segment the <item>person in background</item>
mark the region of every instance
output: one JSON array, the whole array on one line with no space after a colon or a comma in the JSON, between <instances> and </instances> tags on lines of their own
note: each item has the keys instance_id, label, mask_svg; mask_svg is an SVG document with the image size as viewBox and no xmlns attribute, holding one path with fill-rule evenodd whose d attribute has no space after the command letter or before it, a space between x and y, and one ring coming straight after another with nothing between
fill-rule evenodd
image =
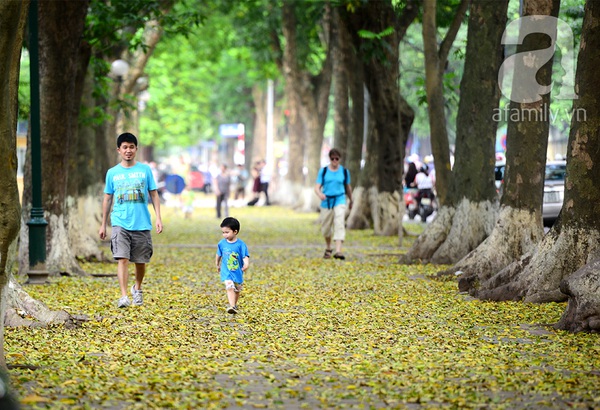
<instances>
[{"instance_id":1,"label":"person in background","mask_svg":"<svg viewBox=\"0 0 600 410\"><path fill-rule=\"evenodd\" d=\"M424 195L428 195L433 200L433 188L434 184L433 180L429 174L429 170L427 165L423 164L415 178L415 184L418 189L417 200L419 206Z\"/></svg>"},{"instance_id":2,"label":"person in background","mask_svg":"<svg viewBox=\"0 0 600 410\"><path fill-rule=\"evenodd\" d=\"M405 188L417 187L414 185L414 181L416 176L418 172L416 165L413 161L408 164L408 168L406 173L404 177L404 182Z\"/></svg>"},{"instance_id":3,"label":"person in background","mask_svg":"<svg viewBox=\"0 0 600 410\"><path fill-rule=\"evenodd\" d=\"M216 197L216 208L217 218L221 218L222 211L222 207L224 207L225 216L227 217L229 213L228 199L230 195L231 177L229 173L227 165L223 164L220 169L220 174L216 178L216 183L214 188Z\"/></svg>"},{"instance_id":4,"label":"person in background","mask_svg":"<svg viewBox=\"0 0 600 410\"><path fill-rule=\"evenodd\" d=\"M271 173L266 164L265 160L260 161L260 171L259 175L260 181L260 192L263 192L265 195L265 204L266 206L270 205L269 194L268 194L270 179L271 181Z\"/></svg>"},{"instance_id":5,"label":"person in background","mask_svg":"<svg viewBox=\"0 0 600 410\"><path fill-rule=\"evenodd\" d=\"M99 235L101 240L106 239L108 218L115 195L114 207L110 215L112 225L111 248L114 257L118 262L117 272L121 294L116 306L120 308L130 307L131 303L128 297L128 266L130 261L135 263L135 283L131 289L133 305L143 305L142 283L145 275L146 265L150 261L153 251L151 234L152 224L150 213L148 209L148 197L150 197L156 216L156 231L159 235L163 230L160 208L160 202L155 181L150 166L137 162L135 158L138 147L137 137L130 133L123 133L117 137L117 151L121 158L121 162L107 171L102 208L102 219Z\"/></svg>"},{"instance_id":6,"label":"person in background","mask_svg":"<svg viewBox=\"0 0 600 410\"><path fill-rule=\"evenodd\" d=\"M261 162L257 161L254 166L252 170L253 184L253 199L247 203L248 206L254 206L259 201L260 197L261 182L260 181L260 170Z\"/></svg>"},{"instance_id":7,"label":"person in background","mask_svg":"<svg viewBox=\"0 0 600 410\"><path fill-rule=\"evenodd\" d=\"M346 196L351 210L352 204L352 191L349 171L340 165L341 152L334 148L329 151L330 164L319 171L314 189L315 192L321 201L320 216L321 230L326 242L326 248L323 258L328 259L332 257L332 251L331 245L332 239L335 243L335 251L333 257L344 261L345 257L342 252L342 244L345 239L345 230Z\"/></svg>"},{"instance_id":8,"label":"person in background","mask_svg":"<svg viewBox=\"0 0 600 410\"><path fill-rule=\"evenodd\" d=\"M233 176L233 182L235 187L234 200L238 201L238 198L243 201L245 198L245 191L247 182L249 177L249 173L245 168L243 164L238 164L235 172Z\"/></svg>"},{"instance_id":9,"label":"person in background","mask_svg":"<svg viewBox=\"0 0 600 410\"><path fill-rule=\"evenodd\" d=\"M192 217L194 206L195 198L195 194L193 189L186 187L182 193L182 210L184 214L184 219L189 219Z\"/></svg>"},{"instance_id":10,"label":"person in background","mask_svg":"<svg viewBox=\"0 0 600 410\"><path fill-rule=\"evenodd\" d=\"M223 237L217 245L216 259L215 259L217 270L220 274L220 278L225 286L229 305L227 311L230 314L238 314L238 302L243 285L244 280L243 276L249 265L249 254L247 246L238 236L240 229L240 224L238 220L231 217L227 217L222 221L220 225Z\"/></svg>"}]
</instances>

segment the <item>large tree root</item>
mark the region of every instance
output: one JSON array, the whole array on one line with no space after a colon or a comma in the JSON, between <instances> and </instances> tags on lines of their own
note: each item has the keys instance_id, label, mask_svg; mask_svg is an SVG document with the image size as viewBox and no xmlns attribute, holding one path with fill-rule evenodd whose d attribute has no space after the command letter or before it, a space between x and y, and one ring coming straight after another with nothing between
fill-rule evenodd
<instances>
[{"instance_id":1,"label":"large tree root","mask_svg":"<svg viewBox=\"0 0 600 410\"><path fill-rule=\"evenodd\" d=\"M374 234L381 236L394 236L399 234L401 223L401 209L402 200L399 191L391 192L378 192L376 188L370 188L368 197L370 208L370 212L373 218Z\"/></svg>"},{"instance_id":2,"label":"large tree root","mask_svg":"<svg viewBox=\"0 0 600 410\"><path fill-rule=\"evenodd\" d=\"M586 265L560 283L560 290L569 297L567 309L563 314L560 320L555 326L556 328L573 332L580 332L584 331L597 333L600 332L600 258Z\"/></svg>"},{"instance_id":3,"label":"large tree root","mask_svg":"<svg viewBox=\"0 0 600 410\"><path fill-rule=\"evenodd\" d=\"M359 186L353 190L353 206L347 219L346 222L347 229L352 229L359 230L371 228L372 222L371 209L369 205L369 191L364 188Z\"/></svg>"},{"instance_id":4,"label":"large tree root","mask_svg":"<svg viewBox=\"0 0 600 410\"><path fill-rule=\"evenodd\" d=\"M516 209L509 207L502 207L498 219L492 232L478 247L463 258L452 267L437 274L441 276L462 272L459 278L459 291L467 291L490 278L511 263L517 261L525 254L534 250L538 243L542 240L544 233L541 225L534 214L528 211Z\"/></svg>"},{"instance_id":5,"label":"large tree root","mask_svg":"<svg viewBox=\"0 0 600 410\"><path fill-rule=\"evenodd\" d=\"M448 264L455 263L479 246L493 230L497 215L497 203L487 201L474 203L464 198L456 208L447 206L441 208L434 219L414 243L407 253L401 260L400 263L427 262L439 264Z\"/></svg>"},{"instance_id":6,"label":"large tree root","mask_svg":"<svg viewBox=\"0 0 600 410\"><path fill-rule=\"evenodd\" d=\"M75 327L81 322L89 320L85 315L71 315L65 311L61 310L55 311L50 309L43 303L33 298L23 289L21 285L11 278L5 289L7 301L4 322L5 326L18 327L16 326L38 327L42 327L50 325L63 325L70 328Z\"/></svg>"},{"instance_id":7,"label":"large tree root","mask_svg":"<svg viewBox=\"0 0 600 410\"><path fill-rule=\"evenodd\" d=\"M439 209L436 216L421 235L414 241L413 246L409 249L407 253L400 258L400 263L409 264L417 262L423 263L428 262L439 247L446 239L450 229L453 217L455 212L455 208L446 206Z\"/></svg>"},{"instance_id":8,"label":"large tree root","mask_svg":"<svg viewBox=\"0 0 600 410\"><path fill-rule=\"evenodd\" d=\"M567 300L567 295L561 292L560 287L561 281L589 262L590 255L597 255L600 248L600 233L595 230L556 226L547 233L534 252L507 266L488 280L480 283L479 287L472 288L471 294L477 298L497 301L510 300L521 300L534 303L559 302Z\"/></svg>"},{"instance_id":9,"label":"large tree root","mask_svg":"<svg viewBox=\"0 0 600 410\"><path fill-rule=\"evenodd\" d=\"M450 230L445 240L432 255L430 262L437 264L450 264L455 263L479 246L492 232L498 215L498 202L482 201L484 202L473 202L464 198L457 207L452 219Z\"/></svg>"}]
</instances>

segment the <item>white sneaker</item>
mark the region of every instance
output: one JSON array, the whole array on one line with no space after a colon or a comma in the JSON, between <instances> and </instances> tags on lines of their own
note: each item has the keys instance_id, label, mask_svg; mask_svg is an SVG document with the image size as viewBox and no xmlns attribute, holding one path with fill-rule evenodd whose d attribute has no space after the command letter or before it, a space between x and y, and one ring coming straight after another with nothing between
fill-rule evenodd
<instances>
[{"instance_id":1,"label":"white sneaker","mask_svg":"<svg viewBox=\"0 0 600 410\"><path fill-rule=\"evenodd\" d=\"M237 307L233 306L230 306L227 311L227 313L232 314L237 314L238 312Z\"/></svg>"},{"instance_id":2,"label":"white sneaker","mask_svg":"<svg viewBox=\"0 0 600 410\"><path fill-rule=\"evenodd\" d=\"M133 285L131 289L133 304L133 305L140 306L143 304L143 294L142 290L137 290L135 289L135 285Z\"/></svg>"},{"instance_id":3,"label":"white sneaker","mask_svg":"<svg viewBox=\"0 0 600 410\"><path fill-rule=\"evenodd\" d=\"M118 307L121 308L125 308L130 306L132 304L127 296L124 296L120 298L118 302Z\"/></svg>"}]
</instances>

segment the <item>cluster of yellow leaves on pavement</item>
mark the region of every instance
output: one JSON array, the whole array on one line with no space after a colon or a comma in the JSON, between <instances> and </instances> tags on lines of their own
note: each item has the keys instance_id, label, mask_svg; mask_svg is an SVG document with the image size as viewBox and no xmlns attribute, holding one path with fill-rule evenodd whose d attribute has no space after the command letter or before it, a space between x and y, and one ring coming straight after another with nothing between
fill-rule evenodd
<instances>
[{"instance_id":1,"label":"cluster of yellow leaves on pavement","mask_svg":"<svg viewBox=\"0 0 600 410\"><path fill-rule=\"evenodd\" d=\"M170 209L164 210L165 233L154 237L155 252L144 283L144 306L117 310L118 285L115 277L54 278L50 285L26 287L29 292L52 308L89 316L90 320L77 328L6 328L5 345L12 383L24 409L80 409L105 407L122 409L297 408L594 408L600 407L597 389L600 384L600 346L597 335L563 333L546 326L557 321L566 305L560 304L487 303L458 294L455 281L432 279L440 267L398 264L397 238L374 237L370 231L349 231L345 247L346 261L322 260L323 245L314 214L299 214L276 207L231 209L242 225L240 236L250 247L251 265L236 317L225 313L226 295L214 268L215 245L222 236L212 210L198 210L190 221ZM83 265L88 273L116 273L113 263L90 263Z\"/></svg>"}]
</instances>

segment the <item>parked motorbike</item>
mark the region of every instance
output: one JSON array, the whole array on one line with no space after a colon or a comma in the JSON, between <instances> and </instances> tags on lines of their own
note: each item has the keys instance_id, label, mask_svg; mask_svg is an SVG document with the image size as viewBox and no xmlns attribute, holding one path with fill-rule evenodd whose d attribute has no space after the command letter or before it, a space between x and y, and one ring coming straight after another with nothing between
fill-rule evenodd
<instances>
[{"instance_id":1,"label":"parked motorbike","mask_svg":"<svg viewBox=\"0 0 600 410\"><path fill-rule=\"evenodd\" d=\"M418 200L417 198L418 206L418 213L422 221L425 222L427 218L434 212L434 205L435 196L432 189L419 189L418 192Z\"/></svg>"},{"instance_id":2,"label":"parked motorbike","mask_svg":"<svg viewBox=\"0 0 600 410\"><path fill-rule=\"evenodd\" d=\"M410 220L414 219L418 212L418 208L419 206L417 200L418 193L418 189L409 188L404 190L404 200L406 207L406 212Z\"/></svg>"}]
</instances>

